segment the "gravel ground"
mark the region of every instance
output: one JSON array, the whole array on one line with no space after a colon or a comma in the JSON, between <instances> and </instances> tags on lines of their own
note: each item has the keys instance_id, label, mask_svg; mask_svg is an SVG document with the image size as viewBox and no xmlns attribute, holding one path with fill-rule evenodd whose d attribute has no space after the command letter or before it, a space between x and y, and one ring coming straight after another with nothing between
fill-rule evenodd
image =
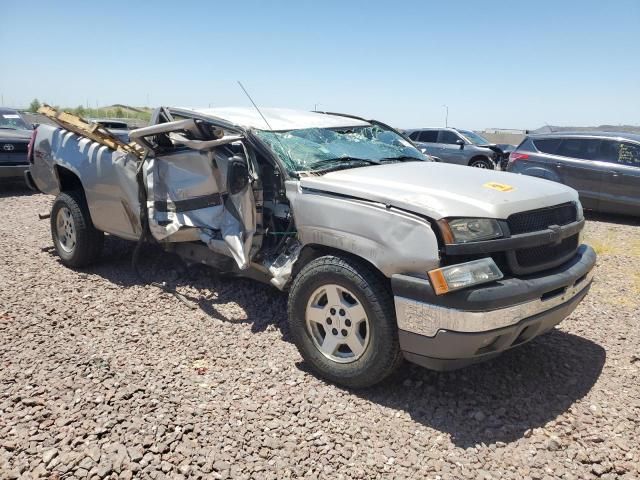
<instances>
[{"instance_id":1,"label":"gravel ground","mask_svg":"<svg viewBox=\"0 0 640 480\"><path fill-rule=\"evenodd\" d=\"M169 282L198 305L194 310L157 288L141 284L129 267L132 245L109 237L102 263L82 272L64 268L47 248L51 245L48 221L38 221L37 212L48 212L53 197L6 189L0 196L0 207L5 216L0 232L0 478L298 478L541 479L640 478L640 395L640 224L632 220L593 217L588 221L587 237L601 253L593 292L558 329L491 362L444 374L406 365L393 378L370 390L354 392L329 385L308 373L286 331L285 296L271 288L248 280L220 278L201 266L183 270L175 259L152 248L145 249L143 271L153 280Z\"/></svg>"}]
</instances>

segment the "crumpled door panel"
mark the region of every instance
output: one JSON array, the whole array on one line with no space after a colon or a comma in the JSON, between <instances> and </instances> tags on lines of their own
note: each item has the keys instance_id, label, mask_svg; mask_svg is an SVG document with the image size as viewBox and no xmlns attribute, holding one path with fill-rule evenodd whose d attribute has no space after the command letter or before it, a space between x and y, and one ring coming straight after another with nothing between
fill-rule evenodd
<instances>
[{"instance_id":1,"label":"crumpled door panel","mask_svg":"<svg viewBox=\"0 0 640 480\"><path fill-rule=\"evenodd\" d=\"M195 150L187 148L146 160L146 174L148 194L149 224L152 235L159 241L203 241L213 250L233 257L241 270L249 267L250 260L249 255L256 227L255 214L255 201L250 186L235 195L230 195L226 190L226 168L229 158L215 150Z\"/></svg>"}]
</instances>

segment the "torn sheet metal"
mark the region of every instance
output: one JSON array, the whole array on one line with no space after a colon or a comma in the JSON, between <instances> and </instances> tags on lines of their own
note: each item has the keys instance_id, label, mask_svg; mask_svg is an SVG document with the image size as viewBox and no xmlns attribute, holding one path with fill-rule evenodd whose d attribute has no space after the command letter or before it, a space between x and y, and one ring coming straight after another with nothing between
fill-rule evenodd
<instances>
[{"instance_id":1,"label":"torn sheet metal","mask_svg":"<svg viewBox=\"0 0 640 480\"><path fill-rule=\"evenodd\" d=\"M160 241L165 240L183 227L193 227L210 226L214 228L220 224L223 210L223 194L216 181L208 154L194 151L184 151L147 160L146 167L147 191L150 229L153 236ZM198 235L194 234L194 240Z\"/></svg>"},{"instance_id":2,"label":"torn sheet metal","mask_svg":"<svg viewBox=\"0 0 640 480\"><path fill-rule=\"evenodd\" d=\"M181 134L176 132L169 133L170 140L177 145L182 145L192 149L202 151L207 150L241 140L243 137L238 135L222 137L212 140L200 141L202 140L192 140ZM224 135L222 131L219 131L220 135Z\"/></svg>"},{"instance_id":3,"label":"torn sheet metal","mask_svg":"<svg viewBox=\"0 0 640 480\"><path fill-rule=\"evenodd\" d=\"M202 241L214 251L233 257L241 270L249 267L252 238L256 230L255 203L250 185L240 192L232 195L226 191L226 169L229 158L215 150L198 150L188 149L147 160L146 173L148 194L149 224L152 235L159 241Z\"/></svg>"},{"instance_id":4,"label":"torn sheet metal","mask_svg":"<svg viewBox=\"0 0 640 480\"><path fill-rule=\"evenodd\" d=\"M270 281L274 286L281 290L285 287L291 276L293 267L298 259L302 246L299 242L295 241L288 249L276 257L271 263L267 264L268 270L272 277Z\"/></svg>"},{"instance_id":5,"label":"torn sheet metal","mask_svg":"<svg viewBox=\"0 0 640 480\"><path fill-rule=\"evenodd\" d=\"M240 269L244 270L250 266L250 256L253 238L256 231L256 207L253 193L250 182L243 190L235 194L227 193L225 197L224 206L220 224L218 229L221 237L228 249L227 254L233 257ZM200 232L200 239L204 242L214 251L220 252L220 240L211 228L203 228ZM219 167L218 176L227 179L227 167L231 159L218 154L215 161Z\"/></svg>"}]
</instances>

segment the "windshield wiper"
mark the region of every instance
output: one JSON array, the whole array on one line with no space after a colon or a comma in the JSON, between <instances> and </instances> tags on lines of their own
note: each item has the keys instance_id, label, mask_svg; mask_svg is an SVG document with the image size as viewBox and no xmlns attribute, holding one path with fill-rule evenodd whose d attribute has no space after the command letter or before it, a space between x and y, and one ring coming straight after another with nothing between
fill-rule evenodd
<instances>
[{"instance_id":1,"label":"windshield wiper","mask_svg":"<svg viewBox=\"0 0 640 480\"><path fill-rule=\"evenodd\" d=\"M354 157L338 157L330 159L318 161L309 166L310 171L321 171L325 172L337 169L353 167L358 164L373 165L379 165L381 161Z\"/></svg>"},{"instance_id":2,"label":"windshield wiper","mask_svg":"<svg viewBox=\"0 0 640 480\"><path fill-rule=\"evenodd\" d=\"M388 161L396 161L400 162L415 161L422 161L424 160L411 156L400 156L396 157L386 157L379 160L383 162Z\"/></svg>"},{"instance_id":3,"label":"windshield wiper","mask_svg":"<svg viewBox=\"0 0 640 480\"><path fill-rule=\"evenodd\" d=\"M18 128L12 127L10 127L0 126L0 129L7 129L14 130L18 130Z\"/></svg>"},{"instance_id":4,"label":"windshield wiper","mask_svg":"<svg viewBox=\"0 0 640 480\"><path fill-rule=\"evenodd\" d=\"M369 164L373 164L377 165L381 163L377 160L355 157L346 156L342 157L338 157L330 159L324 160L319 161L314 163L314 166L326 163L343 162L361 162Z\"/></svg>"}]
</instances>

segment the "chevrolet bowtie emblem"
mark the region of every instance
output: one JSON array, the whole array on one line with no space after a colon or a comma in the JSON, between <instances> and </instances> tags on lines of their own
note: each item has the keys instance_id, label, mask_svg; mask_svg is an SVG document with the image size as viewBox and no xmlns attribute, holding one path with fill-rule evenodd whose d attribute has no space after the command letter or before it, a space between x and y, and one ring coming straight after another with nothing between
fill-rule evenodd
<instances>
[{"instance_id":1,"label":"chevrolet bowtie emblem","mask_svg":"<svg viewBox=\"0 0 640 480\"><path fill-rule=\"evenodd\" d=\"M548 228L551 232L549 234L549 239L552 244L556 245L562 242L561 234L561 227L557 225L552 225L548 226Z\"/></svg>"}]
</instances>

